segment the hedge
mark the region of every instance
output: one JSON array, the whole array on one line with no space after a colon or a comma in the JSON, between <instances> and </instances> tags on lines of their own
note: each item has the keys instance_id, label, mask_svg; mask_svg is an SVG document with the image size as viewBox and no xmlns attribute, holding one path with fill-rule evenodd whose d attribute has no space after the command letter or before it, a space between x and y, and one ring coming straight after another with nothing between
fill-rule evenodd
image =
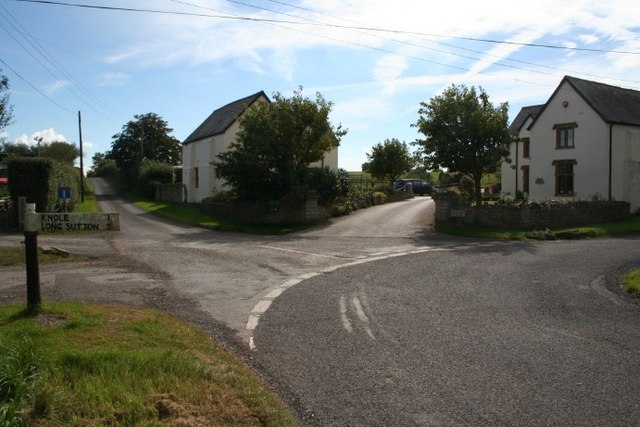
<instances>
[{"instance_id":1,"label":"hedge","mask_svg":"<svg viewBox=\"0 0 640 427\"><path fill-rule=\"evenodd\" d=\"M27 198L27 203L35 203L38 212L53 212L72 211L76 203L79 189L79 174L73 167L51 159L41 158L13 157L7 161L8 168L9 190L11 198L17 203L18 198L23 196ZM60 186L71 187L71 198L66 200L58 200L57 191Z\"/></svg>"}]
</instances>

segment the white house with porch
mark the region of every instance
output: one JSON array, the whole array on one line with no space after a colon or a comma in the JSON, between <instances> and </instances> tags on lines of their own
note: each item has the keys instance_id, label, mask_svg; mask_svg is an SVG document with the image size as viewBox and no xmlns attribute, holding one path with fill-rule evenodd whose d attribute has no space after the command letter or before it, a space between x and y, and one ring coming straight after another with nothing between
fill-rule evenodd
<instances>
[{"instance_id":1,"label":"white house with porch","mask_svg":"<svg viewBox=\"0 0 640 427\"><path fill-rule=\"evenodd\" d=\"M531 200L560 199L598 199L625 201L630 203L632 213L640 208L640 91L633 90L566 76L545 104L523 108L513 122L511 128L518 136L518 141L511 145L511 163L504 162L501 166L503 193L511 195L521 192L528 193Z\"/></svg>"}]
</instances>

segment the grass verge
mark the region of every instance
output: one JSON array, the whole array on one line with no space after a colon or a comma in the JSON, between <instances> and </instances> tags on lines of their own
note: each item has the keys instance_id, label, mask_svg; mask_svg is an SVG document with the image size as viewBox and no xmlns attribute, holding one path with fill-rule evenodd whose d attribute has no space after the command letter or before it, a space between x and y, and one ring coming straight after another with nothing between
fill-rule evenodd
<instances>
[{"instance_id":1,"label":"grass verge","mask_svg":"<svg viewBox=\"0 0 640 427\"><path fill-rule=\"evenodd\" d=\"M204 332L175 318L153 311L113 306L99 306L76 304L46 304L36 313L29 313L16 306L0 306L0 425L184 425L247 425L280 426L294 425L294 420L265 386L251 371L211 341Z\"/></svg>"},{"instance_id":2,"label":"grass verge","mask_svg":"<svg viewBox=\"0 0 640 427\"><path fill-rule=\"evenodd\" d=\"M188 204L182 203L162 202L141 198L130 195L128 197L136 206L145 211L178 223L215 230L233 231L254 234L281 235L308 228L309 224L304 223L284 224L254 224L242 223L225 220L217 219L203 213L200 208L200 204Z\"/></svg>"},{"instance_id":3,"label":"grass verge","mask_svg":"<svg viewBox=\"0 0 640 427\"><path fill-rule=\"evenodd\" d=\"M75 205L74 212L81 213L98 213L102 212L102 211L96 199L91 181L88 179L84 179L84 202L81 202L79 197Z\"/></svg>"},{"instance_id":4,"label":"grass verge","mask_svg":"<svg viewBox=\"0 0 640 427\"><path fill-rule=\"evenodd\" d=\"M635 270L623 276L623 284L625 292L640 297L640 270Z\"/></svg>"},{"instance_id":5,"label":"grass verge","mask_svg":"<svg viewBox=\"0 0 640 427\"><path fill-rule=\"evenodd\" d=\"M634 215L625 220L611 223L591 225L580 227L572 227L553 229L554 234L571 231L576 231L580 234L595 237L610 237L640 233L640 215ZM526 231L522 230L501 230L469 227L465 226L459 226L455 224L447 222L439 222L435 227L437 231L444 233L463 237L482 238L504 239L517 240L526 240Z\"/></svg>"},{"instance_id":6,"label":"grass verge","mask_svg":"<svg viewBox=\"0 0 640 427\"><path fill-rule=\"evenodd\" d=\"M4 267L25 264L25 250L23 244L19 247L0 247L0 267ZM38 249L38 259L40 264L48 264L64 262L69 263L86 261L90 259L89 257L70 254L67 256L62 256L61 254L47 253L40 248Z\"/></svg>"}]
</instances>

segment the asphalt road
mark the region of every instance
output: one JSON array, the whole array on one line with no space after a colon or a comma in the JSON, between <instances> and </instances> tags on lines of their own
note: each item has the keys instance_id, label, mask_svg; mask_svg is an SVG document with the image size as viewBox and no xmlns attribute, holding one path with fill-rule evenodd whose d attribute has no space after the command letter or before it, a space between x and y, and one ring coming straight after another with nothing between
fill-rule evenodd
<instances>
[{"instance_id":1,"label":"asphalt road","mask_svg":"<svg viewBox=\"0 0 640 427\"><path fill-rule=\"evenodd\" d=\"M172 309L184 318L194 309L227 326L248 345L254 325L262 307L287 283L296 278L342 265L378 257L385 254L405 253L420 246L425 226L433 216L433 200L424 197L356 212L350 216L336 219L300 234L287 236L256 236L245 234L211 231L173 224L146 213L118 197L112 188L103 179L92 179L95 193L104 212L120 212L121 231L100 235L40 235L40 243L47 246L56 246L74 253L99 257L99 262L71 267L67 265L40 266L43 298L149 305ZM13 268L0 270L0 303L24 300L24 268ZM0 235L0 245L15 245L22 239L22 235ZM379 222L397 221L392 237L385 233ZM177 298L184 300L183 304L171 304Z\"/></svg>"},{"instance_id":2,"label":"asphalt road","mask_svg":"<svg viewBox=\"0 0 640 427\"><path fill-rule=\"evenodd\" d=\"M622 270L638 263L639 238L539 243L479 243L468 245L441 245L426 252L349 267L314 277L285 291L262 317L255 332L256 358L297 394L316 425L355 426L475 426L479 425L528 426L640 426L640 306L620 293L614 279Z\"/></svg>"},{"instance_id":3,"label":"asphalt road","mask_svg":"<svg viewBox=\"0 0 640 427\"><path fill-rule=\"evenodd\" d=\"M75 300L150 306L166 310L205 327L218 341L241 340L239 345L254 347L249 362L265 373L281 396L311 425L640 425L639 392L640 317L638 307L620 294L613 279L620 272L638 263L638 238L530 244L468 240L442 236L429 229L434 207L432 199L423 197L362 210L295 235L270 237L208 231L164 222L119 199L102 180L93 181L104 212L120 212L122 231L103 235L40 235L41 243L97 257L96 261L86 264L40 266L44 300ZM0 269L0 302L24 301L25 282L23 267ZM16 245L22 235L0 235L0 245Z\"/></svg>"}]
</instances>

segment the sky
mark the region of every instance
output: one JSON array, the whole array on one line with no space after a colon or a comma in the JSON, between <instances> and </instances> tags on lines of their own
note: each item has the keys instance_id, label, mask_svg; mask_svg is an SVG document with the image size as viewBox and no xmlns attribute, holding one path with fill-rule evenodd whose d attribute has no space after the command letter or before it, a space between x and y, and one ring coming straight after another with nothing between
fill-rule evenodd
<instances>
[{"instance_id":1,"label":"sky","mask_svg":"<svg viewBox=\"0 0 640 427\"><path fill-rule=\"evenodd\" d=\"M35 138L80 142L78 115L80 111L85 169L90 166L93 153L109 151L114 137L136 115L155 113L165 120L176 138L183 141L212 111L228 103L263 90L269 96L277 92L288 98L301 86L304 96L314 99L317 91L333 105L330 121L349 130L339 148L339 167L358 172L374 145L394 137L409 144L422 136L411 125L416 123L421 102L427 102L451 85L481 86L495 105L508 101L511 120L523 106L545 103L565 75L640 90L640 9L635 0L512 1L350 0L68 0L60 3L11 0L0 0L0 70L9 80L15 122L0 132L8 142L35 143Z\"/></svg>"}]
</instances>

